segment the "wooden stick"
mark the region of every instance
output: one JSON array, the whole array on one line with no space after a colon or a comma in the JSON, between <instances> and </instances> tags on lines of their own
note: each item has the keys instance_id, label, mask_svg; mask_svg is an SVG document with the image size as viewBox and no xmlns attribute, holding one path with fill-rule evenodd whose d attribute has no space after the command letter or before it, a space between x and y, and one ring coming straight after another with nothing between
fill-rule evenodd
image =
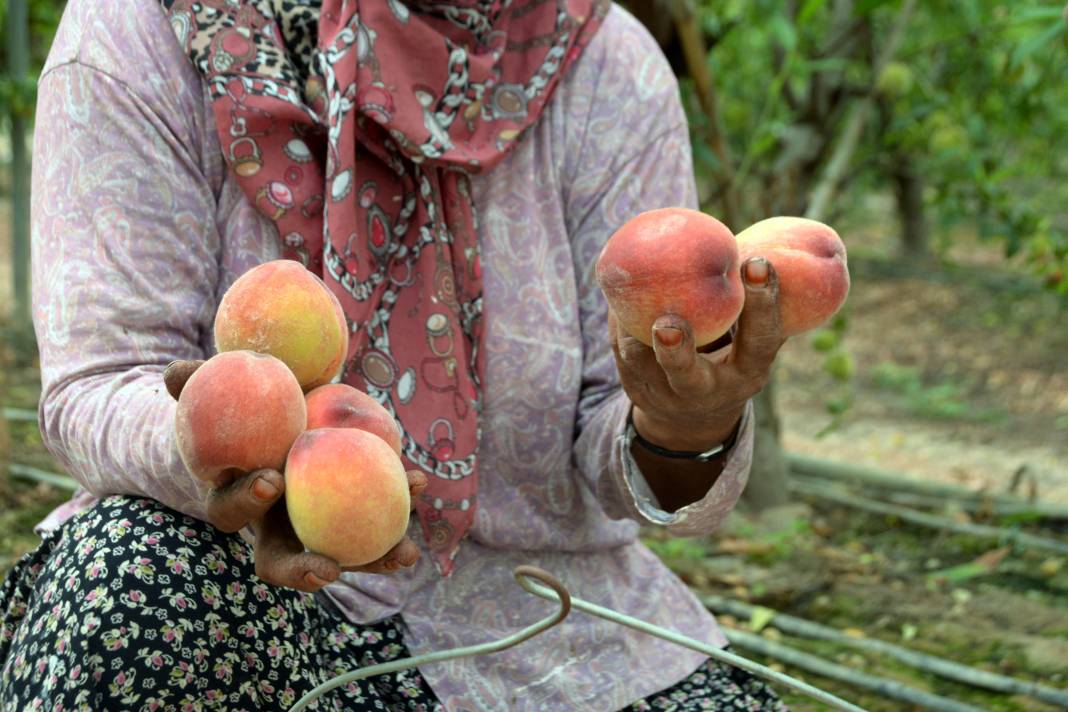
<instances>
[{"instance_id":1,"label":"wooden stick","mask_svg":"<svg viewBox=\"0 0 1068 712\"><path fill-rule=\"evenodd\" d=\"M996 504L1032 511L1048 518L1068 519L1068 507L1052 503L1032 502L1010 495L979 492L957 485L912 478L902 473L865 466L839 462L797 454L788 454L787 459L790 469L795 473L821 479L826 479L887 489L909 491L937 497L943 497L969 501L988 499Z\"/></svg>"},{"instance_id":2,"label":"wooden stick","mask_svg":"<svg viewBox=\"0 0 1068 712\"><path fill-rule=\"evenodd\" d=\"M881 696L915 705L938 712L981 712L977 707L908 686L902 683L861 672L750 633L730 628L723 628L723 632L732 645L764 656L782 661L790 665L820 676L874 692Z\"/></svg>"},{"instance_id":3,"label":"wooden stick","mask_svg":"<svg viewBox=\"0 0 1068 712\"><path fill-rule=\"evenodd\" d=\"M910 666L958 682L1003 693L1027 695L1039 700L1068 709L1068 690L1063 690L978 669L936 656L916 651L874 638L861 638L848 635L834 628L793 616L776 612L769 624L786 633L815 639L835 642L853 648L890 656ZM756 608L746 603L712 595L703 595L700 601L714 613L726 613L742 619L750 619Z\"/></svg>"},{"instance_id":4,"label":"wooden stick","mask_svg":"<svg viewBox=\"0 0 1068 712\"><path fill-rule=\"evenodd\" d=\"M62 489L72 491L77 490L79 486L77 482L68 476L50 472L37 468L16 463L9 463L7 467L12 476L40 483L44 483Z\"/></svg>"},{"instance_id":5,"label":"wooden stick","mask_svg":"<svg viewBox=\"0 0 1068 712\"><path fill-rule=\"evenodd\" d=\"M923 512L850 495L828 486L805 481L799 478L792 478L789 484L791 490L853 508L878 514L893 516L910 523L929 528L964 534L977 537L1011 542L1021 547L1051 551L1060 554L1068 554L1068 543L1048 538L1040 537L1004 528L958 522Z\"/></svg>"},{"instance_id":6,"label":"wooden stick","mask_svg":"<svg viewBox=\"0 0 1068 712\"><path fill-rule=\"evenodd\" d=\"M707 50L703 36L697 24L693 7L690 2L675 2L673 6L676 29L688 69L693 80L698 100L708 120L708 141L720 164L721 188L723 196L724 221L730 229L736 232L742 230L740 209L733 171L733 160L722 129L714 83L708 67Z\"/></svg>"},{"instance_id":7,"label":"wooden stick","mask_svg":"<svg viewBox=\"0 0 1068 712\"><path fill-rule=\"evenodd\" d=\"M1036 518L1054 519L1059 518L1046 516L1036 507L1027 503L1013 504L998 502L993 499L980 496L967 499L958 499L908 492L887 491L878 498L895 504L912 508L931 508L937 510L945 508L947 504L954 504L964 511L984 516L995 516L1024 515Z\"/></svg>"}]
</instances>

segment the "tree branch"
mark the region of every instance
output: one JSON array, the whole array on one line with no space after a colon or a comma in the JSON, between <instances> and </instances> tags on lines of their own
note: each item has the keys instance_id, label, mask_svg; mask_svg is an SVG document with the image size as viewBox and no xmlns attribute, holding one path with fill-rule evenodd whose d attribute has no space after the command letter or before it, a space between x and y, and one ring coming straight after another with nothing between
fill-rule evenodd
<instances>
[{"instance_id":1,"label":"tree branch","mask_svg":"<svg viewBox=\"0 0 1068 712\"><path fill-rule=\"evenodd\" d=\"M897 52L915 4L915 0L905 0L899 12L889 38L880 55L873 66L872 85L867 96L856 105L847 119L838 143L827 165L823 176L813 192L805 217L815 220L821 220L826 215L830 202L837 192L843 176L856 149L874 102L875 91L874 84L880 73Z\"/></svg>"},{"instance_id":2,"label":"tree branch","mask_svg":"<svg viewBox=\"0 0 1068 712\"><path fill-rule=\"evenodd\" d=\"M688 69L694 84L699 102L708 119L708 143L719 161L724 221L731 230L737 231L743 228L735 181L733 161L722 128L713 80L708 67L706 47L703 36L697 24L694 11L690 2L683 1L673 4L677 32Z\"/></svg>"},{"instance_id":3,"label":"tree branch","mask_svg":"<svg viewBox=\"0 0 1068 712\"><path fill-rule=\"evenodd\" d=\"M804 619L776 612L768 624L788 634L819 640L830 641L852 648L889 656L920 670L933 673L942 677L972 686L1009 694L1022 694L1068 709L1068 691L975 668L940 657L913 650L878 639L851 636L834 628ZM744 620L751 619L757 608L746 603L712 595L701 596L702 604L715 613L726 613Z\"/></svg>"}]
</instances>

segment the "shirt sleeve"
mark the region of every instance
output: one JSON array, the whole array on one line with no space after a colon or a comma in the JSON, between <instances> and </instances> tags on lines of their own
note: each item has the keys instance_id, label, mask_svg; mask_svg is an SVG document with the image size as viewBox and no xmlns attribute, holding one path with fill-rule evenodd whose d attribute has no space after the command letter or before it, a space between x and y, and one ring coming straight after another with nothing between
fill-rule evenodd
<instances>
[{"instance_id":1,"label":"shirt sleeve","mask_svg":"<svg viewBox=\"0 0 1068 712\"><path fill-rule=\"evenodd\" d=\"M607 303L595 280L595 262L606 240L619 226L642 211L666 207L698 208L687 124L673 74L654 41L633 18L615 8L606 20L621 23L614 33L606 34L604 48L592 43L594 74L588 79L590 100L584 108L586 129L578 137L579 144L570 148L565 197L577 279L583 347L583 372L574 455L577 466L591 484L609 515L615 518L629 517L666 527L674 535L700 535L714 530L736 503L747 481L752 455L752 407L747 405L738 437L727 456L723 472L704 498L670 514L661 510L630 454L625 439L625 423L631 403L621 388L607 333Z\"/></svg>"},{"instance_id":2,"label":"shirt sleeve","mask_svg":"<svg viewBox=\"0 0 1068 712\"><path fill-rule=\"evenodd\" d=\"M45 445L83 487L95 496L117 493L148 496L189 515L203 516L200 489L179 458L174 437L175 403L163 386L162 371L171 360L205 358L214 313L219 251L214 191L200 162L196 127L192 125L199 93L188 88L184 97L165 82L177 82L178 71L152 77L159 90L134 85L119 75L73 58L50 68L40 82L34 152L32 215L33 302L42 376L39 418Z\"/></svg>"}]
</instances>

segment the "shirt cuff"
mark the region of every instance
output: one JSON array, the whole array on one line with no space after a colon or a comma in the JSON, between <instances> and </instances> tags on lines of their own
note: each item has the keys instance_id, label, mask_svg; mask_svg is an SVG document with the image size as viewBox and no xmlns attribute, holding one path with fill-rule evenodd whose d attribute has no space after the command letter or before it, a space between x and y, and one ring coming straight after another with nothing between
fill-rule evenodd
<instances>
[{"instance_id":1,"label":"shirt cuff","mask_svg":"<svg viewBox=\"0 0 1068 712\"><path fill-rule=\"evenodd\" d=\"M624 491L631 499L637 512L646 523L674 528L678 525L704 523L699 529L710 531L715 529L737 501L747 481L752 455L753 406L750 400L743 410L735 442L727 452L724 468L714 484L702 499L685 506L674 512L668 512L663 509L633 457L625 430L617 439L622 470Z\"/></svg>"}]
</instances>

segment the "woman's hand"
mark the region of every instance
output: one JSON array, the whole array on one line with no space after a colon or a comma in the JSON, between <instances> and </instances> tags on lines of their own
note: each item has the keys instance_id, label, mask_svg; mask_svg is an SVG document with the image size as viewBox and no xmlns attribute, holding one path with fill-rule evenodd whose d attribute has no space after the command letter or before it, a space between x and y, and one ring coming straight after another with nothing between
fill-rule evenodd
<instances>
[{"instance_id":1,"label":"woman's hand","mask_svg":"<svg viewBox=\"0 0 1068 712\"><path fill-rule=\"evenodd\" d=\"M736 427L747 401L765 386L778 350L785 341L780 329L777 277L770 263L761 258L752 258L742 266L745 301L730 352L723 358L697 352L690 324L678 316L664 314L654 323L652 348L623 332L613 314L609 314L610 337L623 388L634 404L634 427L642 437L664 448L682 451L701 452L728 439Z\"/></svg>"},{"instance_id":2,"label":"woman's hand","mask_svg":"<svg viewBox=\"0 0 1068 712\"><path fill-rule=\"evenodd\" d=\"M285 484L283 474L270 468L232 475L229 481L214 484L202 483L205 489L205 508L207 521L224 532L231 533L250 527L254 535L254 557L257 576L270 584L312 592L337 579L342 571L354 571L381 574L412 566L420 555L419 547L407 536L380 559L369 564L355 567L341 567L334 559L307 551L295 534L289 519L284 500ZM178 400L186 381L204 361L174 361L164 371L164 382L171 396ZM407 473L412 502L426 488L427 480L423 473L414 470Z\"/></svg>"}]
</instances>

